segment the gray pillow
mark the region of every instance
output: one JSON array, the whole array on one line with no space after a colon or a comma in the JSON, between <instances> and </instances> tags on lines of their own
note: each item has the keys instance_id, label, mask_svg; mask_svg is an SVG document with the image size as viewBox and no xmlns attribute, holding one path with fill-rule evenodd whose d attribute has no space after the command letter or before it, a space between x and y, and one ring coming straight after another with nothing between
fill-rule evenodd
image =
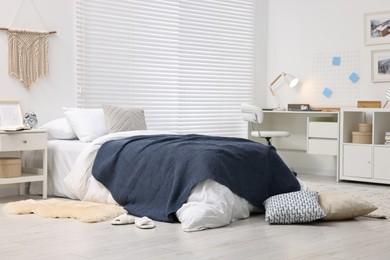
<instances>
[{"instance_id":1,"label":"gray pillow","mask_svg":"<svg viewBox=\"0 0 390 260\"><path fill-rule=\"evenodd\" d=\"M144 110L140 108L128 107L124 107L109 105L103 105L103 109L105 116L109 133L138 130L147 130L144 113Z\"/></svg>"},{"instance_id":2,"label":"gray pillow","mask_svg":"<svg viewBox=\"0 0 390 260\"><path fill-rule=\"evenodd\" d=\"M265 217L267 222L271 224L284 224L301 223L310 222L325 217L326 213L322 209L318 201L318 193L314 191L306 190L304 191L300 191L281 194L273 196L269 198L264 202L265 212Z\"/></svg>"}]
</instances>

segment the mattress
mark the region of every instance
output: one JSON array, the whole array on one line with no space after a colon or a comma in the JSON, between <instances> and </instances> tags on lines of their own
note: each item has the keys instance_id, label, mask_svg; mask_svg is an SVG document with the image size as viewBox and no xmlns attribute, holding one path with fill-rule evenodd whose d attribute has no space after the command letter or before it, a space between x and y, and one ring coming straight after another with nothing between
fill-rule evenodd
<instances>
[{"instance_id":1,"label":"mattress","mask_svg":"<svg viewBox=\"0 0 390 260\"><path fill-rule=\"evenodd\" d=\"M89 143L83 143L78 140L48 140L48 196L65 197L75 199L77 198L68 190L63 181L64 177L69 173L80 153ZM42 151L30 151L25 153L25 159L24 164L28 167L40 167L42 164ZM32 182L30 188L30 194L37 195L42 193L42 182Z\"/></svg>"}]
</instances>

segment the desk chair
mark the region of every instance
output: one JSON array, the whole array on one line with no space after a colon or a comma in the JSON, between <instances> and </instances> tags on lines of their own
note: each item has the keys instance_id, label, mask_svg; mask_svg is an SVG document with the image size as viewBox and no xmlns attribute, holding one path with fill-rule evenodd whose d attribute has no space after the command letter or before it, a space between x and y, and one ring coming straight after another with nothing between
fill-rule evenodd
<instances>
[{"instance_id":1,"label":"desk chair","mask_svg":"<svg viewBox=\"0 0 390 260\"><path fill-rule=\"evenodd\" d=\"M256 137L265 138L268 144L268 145L272 145L270 140L274 137L277 138L290 136L290 133L287 131L260 131L260 126L263 121L263 110L259 107L252 105L246 104L242 104L241 107L241 113L243 120L249 122L250 128L250 132L251 136Z\"/></svg>"},{"instance_id":2,"label":"desk chair","mask_svg":"<svg viewBox=\"0 0 390 260\"><path fill-rule=\"evenodd\" d=\"M260 131L260 126L263 121L263 110L260 108L256 106L247 104L242 104L241 107L241 113L243 120L249 122L251 133L250 131L251 136L256 137L265 138L268 144L268 145L272 145L271 142L271 138L276 137L274 138L287 137L291 134L287 131ZM292 167L288 165L292 173L296 176L297 176L297 174Z\"/></svg>"}]
</instances>

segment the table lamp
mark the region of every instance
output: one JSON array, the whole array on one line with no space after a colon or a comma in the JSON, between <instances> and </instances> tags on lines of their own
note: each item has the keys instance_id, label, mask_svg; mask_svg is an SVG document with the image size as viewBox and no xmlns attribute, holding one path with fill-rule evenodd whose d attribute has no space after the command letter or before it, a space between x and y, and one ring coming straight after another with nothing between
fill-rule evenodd
<instances>
[{"instance_id":1,"label":"table lamp","mask_svg":"<svg viewBox=\"0 0 390 260\"><path fill-rule=\"evenodd\" d=\"M282 72L272 81L269 87L271 93L274 97L277 103L277 107L273 109L276 110L283 110L280 105L280 99L277 93L276 89L274 89L272 88L275 83L281 78L283 78L290 88L293 88L297 86L299 82L299 79L290 74L283 72Z\"/></svg>"}]
</instances>

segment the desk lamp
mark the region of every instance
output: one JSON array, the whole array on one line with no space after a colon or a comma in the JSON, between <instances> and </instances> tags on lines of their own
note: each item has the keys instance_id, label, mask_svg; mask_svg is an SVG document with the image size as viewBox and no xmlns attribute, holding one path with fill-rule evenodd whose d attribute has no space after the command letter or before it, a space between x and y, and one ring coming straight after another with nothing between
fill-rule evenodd
<instances>
[{"instance_id":1,"label":"desk lamp","mask_svg":"<svg viewBox=\"0 0 390 260\"><path fill-rule=\"evenodd\" d=\"M273 109L276 110L283 110L280 105L280 99L278 95L277 96L276 88L275 90L271 87L281 78L283 78L290 88L293 88L297 86L299 82L299 79L295 77L290 74L283 72L282 72L273 80L269 87L271 93L274 97L277 103L277 107Z\"/></svg>"}]
</instances>

